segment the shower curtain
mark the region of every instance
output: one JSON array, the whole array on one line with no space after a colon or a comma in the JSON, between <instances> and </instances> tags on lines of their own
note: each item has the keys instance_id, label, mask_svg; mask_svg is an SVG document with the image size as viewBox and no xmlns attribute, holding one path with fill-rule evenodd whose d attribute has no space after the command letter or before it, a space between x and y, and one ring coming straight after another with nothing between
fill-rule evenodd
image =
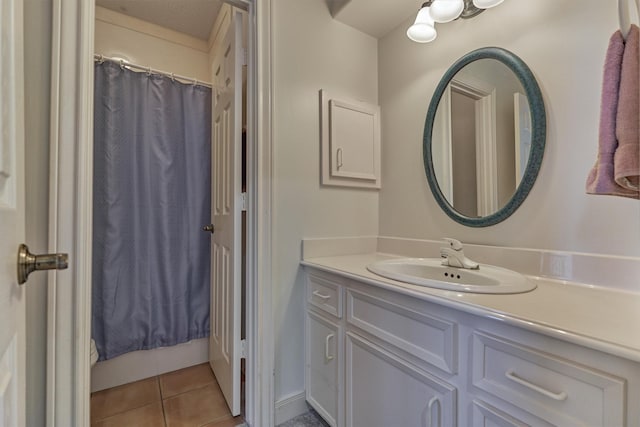
<instances>
[{"instance_id":1,"label":"shower curtain","mask_svg":"<svg viewBox=\"0 0 640 427\"><path fill-rule=\"evenodd\" d=\"M211 89L202 86L182 83L163 76L135 72L112 62L95 63L94 171L93 228L92 331L102 361L132 351L174 345L209 335L210 234L202 231L202 226L210 222L211 130Z\"/></svg>"}]
</instances>

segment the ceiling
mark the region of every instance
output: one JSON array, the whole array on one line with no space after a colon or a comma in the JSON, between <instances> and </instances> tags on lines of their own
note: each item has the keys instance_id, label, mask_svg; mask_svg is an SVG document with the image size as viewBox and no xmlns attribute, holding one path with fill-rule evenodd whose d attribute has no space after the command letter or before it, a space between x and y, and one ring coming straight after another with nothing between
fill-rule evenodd
<instances>
[{"instance_id":1,"label":"ceiling","mask_svg":"<svg viewBox=\"0 0 640 427\"><path fill-rule=\"evenodd\" d=\"M211 29L222 5L223 0L96 0L96 5L180 32L184 33L203 40L208 40Z\"/></svg>"},{"instance_id":2,"label":"ceiling","mask_svg":"<svg viewBox=\"0 0 640 427\"><path fill-rule=\"evenodd\" d=\"M335 19L370 35L377 38L381 38L411 17L415 17L423 2L422 0L325 0L332 15Z\"/></svg>"},{"instance_id":3,"label":"ceiling","mask_svg":"<svg viewBox=\"0 0 640 427\"><path fill-rule=\"evenodd\" d=\"M190 35L206 41L224 0L96 0L96 5ZM381 38L417 12L423 0L325 0L332 15L335 19L377 38Z\"/></svg>"}]
</instances>

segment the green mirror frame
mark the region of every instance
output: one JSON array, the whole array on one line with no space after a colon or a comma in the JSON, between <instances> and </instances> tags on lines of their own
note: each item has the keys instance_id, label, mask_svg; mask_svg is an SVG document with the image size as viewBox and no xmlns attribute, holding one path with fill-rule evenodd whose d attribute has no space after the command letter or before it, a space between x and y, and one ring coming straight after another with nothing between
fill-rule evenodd
<instances>
[{"instance_id":1,"label":"green mirror frame","mask_svg":"<svg viewBox=\"0 0 640 427\"><path fill-rule=\"evenodd\" d=\"M461 224L473 227L484 227L493 225L503 221L513 214L526 198L534 184L541 166L546 140L546 113L541 91L533 74L525 62L511 52L501 48L493 47L488 47L475 50L467 54L455 62L446 72L436 88L430 103L425 122L423 142L423 158L426 176L430 188L438 204L449 217ZM465 66L480 59L494 59L506 65L517 77L524 88L528 101L531 113L532 127L532 137L530 155L521 182L507 204L497 211L487 216L475 218L463 215L456 211L447 200L441 190L437 181L432 160L432 133L437 109L441 99L448 85L455 75Z\"/></svg>"}]
</instances>

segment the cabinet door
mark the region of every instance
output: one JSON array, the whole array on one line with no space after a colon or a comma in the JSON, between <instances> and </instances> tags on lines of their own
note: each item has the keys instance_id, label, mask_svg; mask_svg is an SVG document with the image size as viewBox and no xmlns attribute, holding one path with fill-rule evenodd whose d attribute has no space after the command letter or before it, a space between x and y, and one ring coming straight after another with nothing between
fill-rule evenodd
<instances>
[{"instance_id":1,"label":"cabinet door","mask_svg":"<svg viewBox=\"0 0 640 427\"><path fill-rule=\"evenodd\" d=\"M340 374L342 362L342 344L341 327L321 316L309 311L307 311L306 334L307 339L306 348L306 398L308 403L333 427L342 425L341 418L342 387L339 380L342 376Z\"/></svg>"},{"instance_id":2,"label":"cabinet door","mask_svg":"<svg viewBox=\"0 0 640 427\"><path fill-rule=\"evenodd\" d=\"M382 427L397 426L440 427L456 425L456 389L451 385L409 364L392 353L351 332L347 332L346 340L346 425L350 427Z\"/></svg>"}]
</instances>

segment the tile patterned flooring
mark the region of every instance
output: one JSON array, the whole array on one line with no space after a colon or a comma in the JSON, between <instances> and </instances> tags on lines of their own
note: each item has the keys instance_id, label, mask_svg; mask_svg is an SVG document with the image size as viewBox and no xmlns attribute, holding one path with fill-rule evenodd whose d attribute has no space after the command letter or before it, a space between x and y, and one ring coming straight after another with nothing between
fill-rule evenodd
<instances>
[{"instance_id":1,"label":"tile patterned flooring","mask_svg":"<svg viewBox=\"0 0 640 427\"><path fill-rule=\"evenodd\" d=\"M286 422L281 424L276 427L329 427L329 424L324 421L313 409L309 408L309 412L298 416Z\"/></svg>"},{"instance_id":2,"label":"tile patterned flooring","mask_svg":"<svg viewBox=\"0 0 640 427\"><path fill-rule=\"evenodd\" d=\"M233 427L243 425L242 416L232 417L219 387L208 364L202 364L94 393L91 397L91 427Z\"/></svg>"}]
</instances>

